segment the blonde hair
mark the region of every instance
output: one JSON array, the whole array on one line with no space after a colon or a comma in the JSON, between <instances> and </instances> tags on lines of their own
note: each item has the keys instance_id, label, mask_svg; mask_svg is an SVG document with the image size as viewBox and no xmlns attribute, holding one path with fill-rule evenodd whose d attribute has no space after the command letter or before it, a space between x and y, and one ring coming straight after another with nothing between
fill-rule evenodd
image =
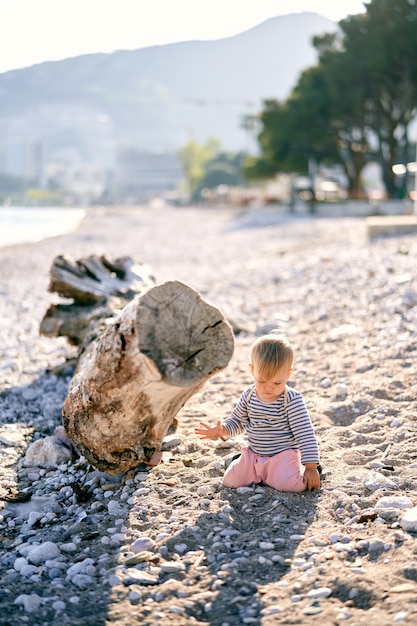
<instances>
[{"instance_id":1,"label":"blonde hair","mask_svg":"<svg viewBox=\"0 0 417 626\"><path fill-rule=\"evenodd\" d=\"M272 332L267 335L258 338L252 345L250 354L252 365L256 364L259 376L268 380L272 379L278 370L287 365L291 370L294 359L294 351L292 345L283 333L276 333Z\"/></svg>"}]
</instances>

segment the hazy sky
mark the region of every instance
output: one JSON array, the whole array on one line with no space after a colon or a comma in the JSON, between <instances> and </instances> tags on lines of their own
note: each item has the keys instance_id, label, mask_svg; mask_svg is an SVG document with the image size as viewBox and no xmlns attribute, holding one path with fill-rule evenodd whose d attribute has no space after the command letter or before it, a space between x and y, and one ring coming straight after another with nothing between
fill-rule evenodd
<instances>
[{"instance_id":1,"label":"hazy sky","mask_svg":"<svg viewBox=\"0 0 417 626\"><path fill-rule=\"evenodd\" d=\"M94 52L111 52L118 49L134 49L154 45L199 39L216 39L235 35L275 16L306 11L318 13L336 22L348 15L364 12L364 2L360 0L0 0L0 72L27 66L50 60L56 60Z\"/></svg>"}]
</instances>

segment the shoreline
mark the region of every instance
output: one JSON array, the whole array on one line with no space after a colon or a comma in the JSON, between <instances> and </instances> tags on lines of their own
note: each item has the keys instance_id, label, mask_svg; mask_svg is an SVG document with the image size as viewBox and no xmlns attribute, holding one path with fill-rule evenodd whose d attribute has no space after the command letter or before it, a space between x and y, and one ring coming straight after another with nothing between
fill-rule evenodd
<instances>
[{"instance_id":1,"label":"shoreline","mask_svg":"<svg viewBox=\"0 0 417 626\"><path fill-rule=\"evenodd\" d=\"M45 239L68 233L79 227L80 224L87 215L87 210L79 208L50 208L42 207L38 208L18 207L2 207L0 210L0 248L7 248L23 244L36 243Z\"/></svg>"},{"instance_id":2,"label":"shoreline","mask_svg":"<svg viewBox=\"0 0 417 626\"><path fill-rule=\"evenodd\" d=\"M380 202L358 201L350 201L330 203L317 203L315 215L310 214L308 204L302 203L294 207L294 212L290 212L287 205L273 205L246 207L231 206L195 207L175 207L162 205L156 208L140 205L128 206L68 207L0 207L0 249L21 245L37 243L45 239L66 234L78 228L83 221L90 216L102 214L106 215L119 214L133 214L138 211L174 211L186 210L215 211L228 211L238 214L250 215L254 220L259 213L261 223L266 215L273 216L277 219L342 219L351 218L364 219L371 217L387 218L404 216L410 218L414 216L413 206L407 201L397 201L393 200ZM24 222L25 217L29 219L30 223ZM13 213L24 213L20 217ZM62 216L66 218L63 223Z\"/></svg>"},{"instance_id":3,"label":"shoreline","mask_svg":"<svg viewBox=\"0 0 417 626\"><path fill-rule=\"evenodd\" d=\"M0 250L12 249L21 246L38 244L53 238L68 235L79 230L85 225L88 231L88 223L96 221L100 226L103 232L107 231L105 220L121 221L125 218L129 221L153 211L158 215L182 213L186 215L194 215L198 211L203 217L207 212L208 216L213 213L218 215L225 214L229 216L243 216L243 220L247 217L252 225L256 223L261 226L285 220L302 219L311 217L307 215L289 215L280 207L278 211L273 207L261 207L257 208L237 207L230 205L211 207L178 207L166 206L155 208L139 205L131 206L105 206L63 209L35 208L15 207L32 212L45 212L53 218L52 224L42 224L42 221L38 226L38 234L26 234L32 230L32 226L19 223L11 225L16 234L8 237L0 235ZM55 210L69 211L68 219L64 224L56 222ZM3 230L7 228L7 223Z\"/></svg>"}]
</instances>

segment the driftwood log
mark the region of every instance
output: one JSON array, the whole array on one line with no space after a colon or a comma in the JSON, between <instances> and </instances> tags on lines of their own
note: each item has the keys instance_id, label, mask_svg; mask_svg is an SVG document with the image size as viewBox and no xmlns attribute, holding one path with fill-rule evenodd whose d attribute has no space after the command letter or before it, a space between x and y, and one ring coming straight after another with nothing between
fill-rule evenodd
<instances>
[{"instance_id":1,"label":"driftwood log","mask_svg":"<svg viewBox=\"0 0 417 626\"><path fill-rule=\"evenodd\" d=\"M47 312L41 324L41 332L49 336L67 335L71 343L80 346L76 368L62 412L62 420L67 434L76 447L94 467L111 474L125 472L143 462L151 462L161 449L162 442L180 409L191 396L197 392L212 375L226 367L233 353L234 339L232 328L219 310L206 302L196 290L178 280L155 285L147 268L142 278L140 269L129 260L111 262L102 257L74 262L58 256L52 267L50 289L74 300L73 305L56 305Z\"/></svg>"},{"instance_id":2,"label":"driftwood log","mask_svg":"<svg viewBox=\"0 0 417 626\"><path fill-rule=\"evenodd\" d=\"M69 304L50 305L40 325L40 334L51 337L65 336L71 344L77 346L88 345L94 335L98 334L105 328L106 320L113 317L136 296L155 284L155 280L148 266L134 262L129 256L110 260L106 257L93 255L85 259L76 260L59 254L54 260L50 270L49 292L54 292L64 298L72 300Z\"/></svg>"}]
</instances>

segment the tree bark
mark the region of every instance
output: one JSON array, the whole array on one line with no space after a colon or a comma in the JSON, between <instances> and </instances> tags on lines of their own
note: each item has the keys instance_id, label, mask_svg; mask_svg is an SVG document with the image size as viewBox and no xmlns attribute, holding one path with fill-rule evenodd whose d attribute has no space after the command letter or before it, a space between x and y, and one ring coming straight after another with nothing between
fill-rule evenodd
<instances>
[{"instance_id":1,"label":"tree bark","mask_svg":"<svg viewBox=\"0 0 417 626\"><path fill-rule=\"evenodd\" d=\"M98 294L97 302L98 310L106 312L107 318L104 324L91 302L92 297L84 297L83 276L77 276L79 265L66 263L65 271L71 276L69 282L76 285L75 293L85 304L67 305L67 328L70 324L71 306L75 307L78 320L84 308L84 333L78 332L77 342L81 344L76 368L62 412L62 420L67 434L77 449L95 467L110 474L118 474L133 468L142 462L148 463L161 449L162 442L180 409L191 396L197 392L212 375L226 367L233 353L234 337L231 326L218 309L206 302L196 290L178 281L167 282L157 286L149 286L111 317L115 296L118 302L121 293L115 293L114 284L110 287L111 296L106 300L104 296L106 290L88 282L89 294ZM52 283L67 297L71 289L62 281ZM50 331L63 333L64 325L48 324ZM116 291L120 292L120 285L116 284ZM75 280L71 279L75 269Z\"/></svg>"}]
</instances>

